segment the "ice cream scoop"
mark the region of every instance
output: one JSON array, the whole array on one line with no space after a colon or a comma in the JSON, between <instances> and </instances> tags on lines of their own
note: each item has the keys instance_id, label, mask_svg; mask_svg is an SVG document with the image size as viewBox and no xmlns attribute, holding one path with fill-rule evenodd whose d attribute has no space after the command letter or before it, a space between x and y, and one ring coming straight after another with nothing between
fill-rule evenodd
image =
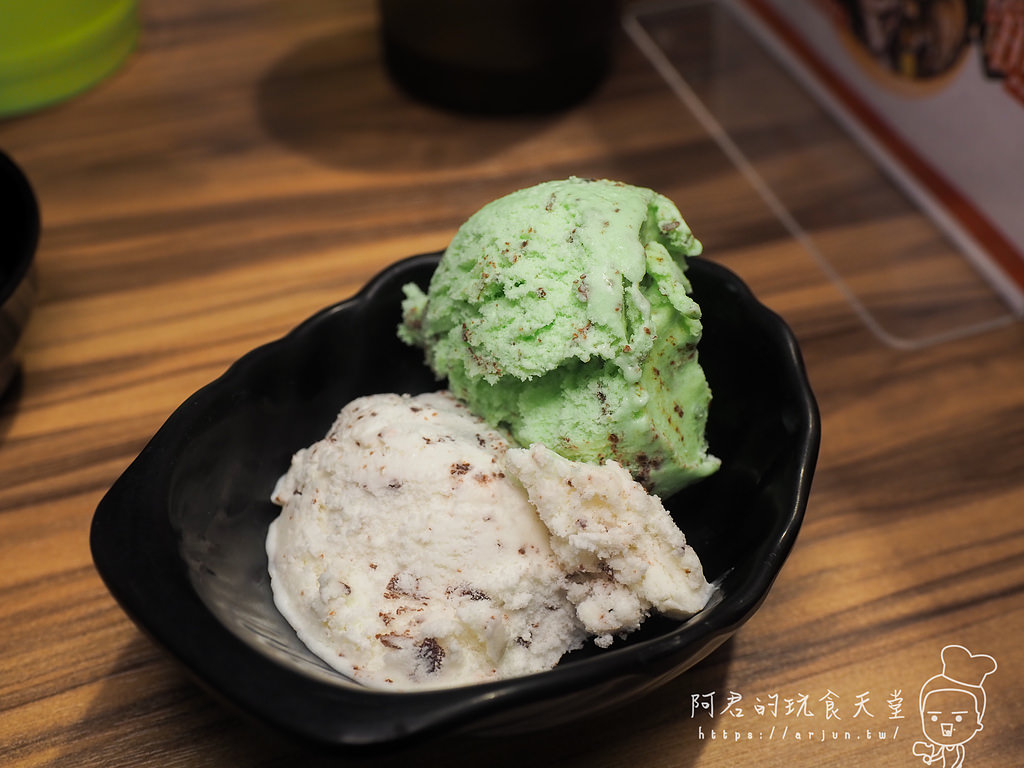
<instances>
[{"instance_id":1,"label":"ice cream scoop","mask_svg":"<svg viewBox=\"0 0 1024 768\"><path fill-rule=\"evenodd\" d=\"M411 397L388 393L360 398L346 405L325 437L297 454L274 490L274 499L283 509L268 531L267 552L275 604L309 649L340 671L367 685L395 689L448 687L527 674L552 668L566 652L583 644L587 635L566 595L563 571L549 544L549 535L520 485L503 471L508 438L470 414L466 406L443 392Z\"/></svg>"},{"instance_id":2,"label":"ice cream scoop","mask_svg":"<svg viewBox=\"0 0 1024 768\"><path fill-rule=\"evenodd\" d=\"M720 462L709 453L704 433L711 394L696 353L702 330L700 308L690 295L685 258L702 250L672 201L651 190L612 181L571 178L525 188L489 203L468 219L450 243L425 293L414 285L407 286L399 335L408 343L423 346L428 364L439 377L447 377L449 389L489 422L507 429L520 444L542 443L568 459L598 463L614 459L654 493L665 496L715 471Z\"/></svg>"}]
</instances>

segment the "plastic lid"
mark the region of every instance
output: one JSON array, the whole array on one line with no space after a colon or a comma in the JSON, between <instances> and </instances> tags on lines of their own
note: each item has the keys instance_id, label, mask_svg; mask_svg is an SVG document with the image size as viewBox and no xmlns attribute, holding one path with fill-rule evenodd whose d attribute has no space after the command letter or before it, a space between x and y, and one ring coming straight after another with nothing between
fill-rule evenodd
<instances>
[{"instance_id":1,"label":"plastic lid","mask_svg":"<svg viewBox=\"0 0 1024 768\"><path fill-rule=\"evenodd\" d=\"M0 117L24 113L68 98L94 85L118 68L135 46L138 34L137 0L4 0L0 5Z\"/></svg>"}]
</instances>

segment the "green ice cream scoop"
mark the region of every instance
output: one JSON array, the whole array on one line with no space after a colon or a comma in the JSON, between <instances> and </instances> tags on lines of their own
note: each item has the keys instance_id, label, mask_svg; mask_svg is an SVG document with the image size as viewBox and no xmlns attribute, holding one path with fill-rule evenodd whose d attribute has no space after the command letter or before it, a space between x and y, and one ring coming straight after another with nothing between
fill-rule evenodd
<instances>
[{"instance_id":1,"label":"green ice cream scoop","mask_svg":"<svg viewBox=\"0 0 1024 768\"><path fill-rule=\"evenodd\" d=\"M715 470L720 462L709 453L704 433L711 393L697 357L702 317L684 273L686 256L700 253L701 247L670 200L651 190L611 181L569 178L520 190L485 205L458 230L433 276L426 295L416 285L406 285L400 338L425 349L427 361L438 377L447 377L450 390L490 423L507 428L520 444L542 443L568 459L593 462L618 461L653 492L666 496Z\"/></svg>"}]
</instances>

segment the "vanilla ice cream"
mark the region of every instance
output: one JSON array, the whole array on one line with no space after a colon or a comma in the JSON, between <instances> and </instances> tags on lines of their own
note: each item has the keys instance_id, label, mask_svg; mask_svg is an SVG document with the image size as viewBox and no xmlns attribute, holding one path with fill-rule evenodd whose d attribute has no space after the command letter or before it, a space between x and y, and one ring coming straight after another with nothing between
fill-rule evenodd
<instances>
[{"instance_id":1,"label":"vanilla ice cream","mask_svg":"<svg viewBox=\"0 0 1024 768\"><path fill-rule=\"evenodd\" d=\"M509 441L444 392L411 397L387 394L357 399L345 407L324 440L298 452L274 490L274 500L284 508L267 535L269 570L276 605L309 649L341 672L367 684L398 689L449 686L522 675L551 668L566 651L582 646L587 637L566 594L564 574L550 547L548 532L517 482L505 473L503 459Z\"/></svg>"},{"instance_id":2,"label":"vanilla ice cream","mask_svg":"<svg viewBox=\"0 0 1024 768\"><path fill-rule=\"evenodd\" d=\"M697 557L662 505L614 461L600 466L566 460L540 445L519 450L446 392L415 396L387 394L359 398L345 407L324 439L295 454L289 471L278 481L272 498L284 509L268 531L267 548L275 604L310 650L345 674L368 685L398 689L445 687L511 677L549 669L568 651L581 647L590 635L600 647L637 628L653 610L681 618L701 609L711 593Z\"/></svg>"}]
</instances>

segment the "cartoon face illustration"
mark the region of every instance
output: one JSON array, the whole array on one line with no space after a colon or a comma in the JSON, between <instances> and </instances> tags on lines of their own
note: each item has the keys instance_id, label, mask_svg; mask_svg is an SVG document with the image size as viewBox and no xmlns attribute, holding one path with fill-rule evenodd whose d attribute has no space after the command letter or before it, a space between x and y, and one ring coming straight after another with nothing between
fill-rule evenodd
<instances>
[{"instance_id":1,"label":"cartoon face illustration","mask_svg":"<svg viewBox=\"0 0 1024 768\"><path fill-rule=\"evenodd\" d=\"M932 743L948 747L962 744L970 740L982 727L977 698L971 692L962 688L940 688L929 692L923 699L921 715L923 732Z\"/></svg>"},{"instance_id":2,"label":"cartoon face illustration","mask_svg":"<svg viewBox=\"0 0 1024 768\"><path fill-rule=\"evenodd\" d=\"M985 679L998 668L994 658L985 654L974 654L961 645L946 645L941 652L942 672L928 679L921 688L919 700L923 734L928 741L915 741L912 750L914 755L921 758L925 765L931 766L940 762L945 767L951 759L950 768L959 768L964 765L965 744L981 731L986 707Z\"/></svg>"}]
</instances>

